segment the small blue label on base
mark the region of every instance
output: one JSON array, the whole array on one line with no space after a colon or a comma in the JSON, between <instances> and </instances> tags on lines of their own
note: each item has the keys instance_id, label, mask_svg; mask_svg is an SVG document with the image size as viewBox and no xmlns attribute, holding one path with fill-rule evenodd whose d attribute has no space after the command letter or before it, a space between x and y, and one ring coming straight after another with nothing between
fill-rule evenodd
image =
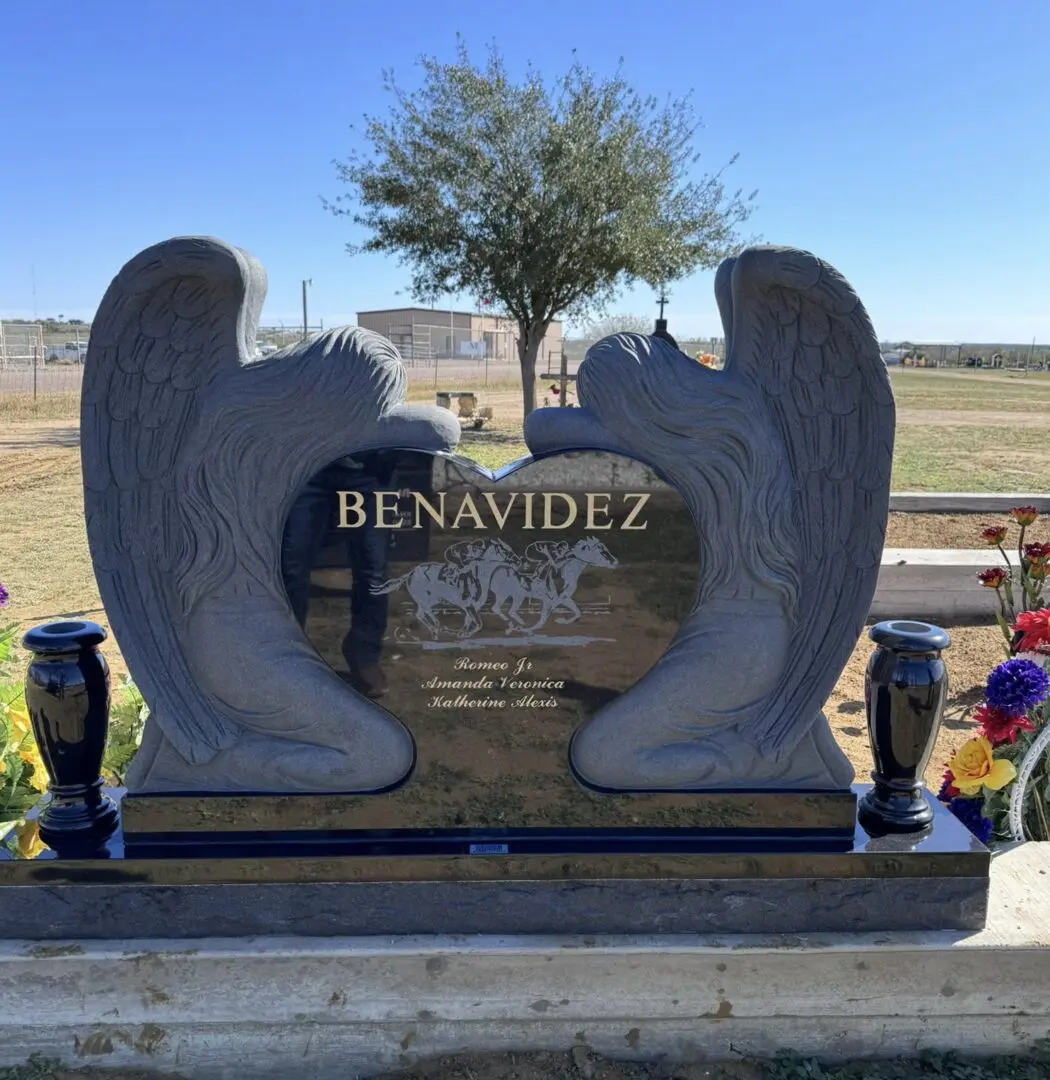
<instances>
[{"instance_id":1,"label":"small blue label on base","mask_svg":"<svg viewBox=\"0 0 1050 1080\"><path fill-rule=\"evenodd\" d=\"M509 845L498 843L482 843L478 844L469 844L469 855L504 855L509 854Z\"/></svg>"}]
</instances>

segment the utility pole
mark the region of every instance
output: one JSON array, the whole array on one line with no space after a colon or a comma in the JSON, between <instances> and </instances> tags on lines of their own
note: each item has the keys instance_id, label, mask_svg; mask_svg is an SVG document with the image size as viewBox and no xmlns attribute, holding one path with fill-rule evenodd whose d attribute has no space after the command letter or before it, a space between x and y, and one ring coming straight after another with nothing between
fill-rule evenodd
<instances>
[{"instance_id":1,"label":"utility pole","mask_svg":"<svg viewBox=\"0 0 1050 1080\"><path fill-rule=\"evenodd\" d=\"M312 279L306 279L302 281L302 299L303 323L302 340L305 342L308 336L308 324L307 295L307 287L313 284Z\"/></svg>"}]
</instances>

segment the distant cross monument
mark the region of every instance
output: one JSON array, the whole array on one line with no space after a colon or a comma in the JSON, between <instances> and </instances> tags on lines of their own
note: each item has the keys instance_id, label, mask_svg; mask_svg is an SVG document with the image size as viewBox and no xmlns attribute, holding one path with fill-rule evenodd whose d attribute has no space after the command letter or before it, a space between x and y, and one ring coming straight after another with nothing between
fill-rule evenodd
<instances>
[{"instance_id":1,"label":"distant cross monument","mask_svg":"<svg viewBox=\"0 0 1050 1080\"><path fill-rule=\"evenodd\" d=\"M670 334L667 329L667 321L664 317L664 308L669 302L662 288L658 301L660 309L654 332L651 336L661 338L668 342L676 348L678 348L677 342Z\"/></svg>"}]
</instances>

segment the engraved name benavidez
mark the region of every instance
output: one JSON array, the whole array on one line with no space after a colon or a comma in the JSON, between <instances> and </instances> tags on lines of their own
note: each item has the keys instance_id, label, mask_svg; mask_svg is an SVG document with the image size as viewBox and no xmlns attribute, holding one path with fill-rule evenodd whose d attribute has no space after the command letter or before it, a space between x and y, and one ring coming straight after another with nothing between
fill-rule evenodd
<instances>
[{"instance_id":1,"label":"engraved name benavidez","mask_svg":"<svg viewBox=\"0 0 1050 1080\"><path fill-rule=\"evenodd\" d=\"M494 493L481 493L479 504L470 493L466 493L454 513L446 504L446 492L437 493L434 503L420 492L409 492L414 504L409 525L398 506L403 494L396 491L378 491L371 493L375 503L374 528L423 528L424 514L441 528L504 529L514 508L519 505L524 511L523 529L556 530L570 528L582 515L587 531L616 528L618 522L611 520L612 493L585 493L581 503L574 495L560 492L541 493L515 492L505 496L502 507ZM369 523L365 508L366 493L339 490L339 528L358 528ZM645 530L648 522L636 520L651 496L647 493L625 493L618 497L629 510L619 525L620 530ZM487 522L483 510L488 512L492 522Z\"/></svg>"}]
</instances>

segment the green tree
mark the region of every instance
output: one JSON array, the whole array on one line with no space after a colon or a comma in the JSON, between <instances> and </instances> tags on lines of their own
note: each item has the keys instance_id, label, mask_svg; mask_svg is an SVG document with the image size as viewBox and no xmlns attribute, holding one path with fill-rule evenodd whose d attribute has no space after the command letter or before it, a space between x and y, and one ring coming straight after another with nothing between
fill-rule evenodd
<instances>
[{"instance_id":1,"label":"green tree","mask_svg":"<svg viewBox=\"0 0 1050 1080\"><path fill-rule=\"evenodd\" d=\"M754 194L728 193L719 172L694 177L696 123L688 97L661 104L634 91L619 72L603 79L576 63L550 89L531 66L522 82L514 83L495 47L483 66L474 66L459 38L455 63L422 58L423 81L418 91L404 92L387 71L382 78L394 101L387 118L365 117L362 144L336 165L338 178L352 189L325 206L367 230L364 242L347 244L348 251L394 253L411 271L411 291L418 301L431 302L443 294L464 293L495 305L517 324L525 414L535 408L535 368L538 350L551 322L559 316L578 322L604 309L622 286L640 280L656 286L715 265L741 246L735 228L750 216Z\"/></svg>"},{"instance_id":2,"label":"green tree","mask_svg":"<svg viewBox=\"0 0 1050 1080\"><path fill-rule=\"evenodd\" d=\"M620 333L632 333L651 334L655 326L655 317L649 317L631 314L613 314L594 319L584 327L582 337L589 341L596 341Z\"/></svg>"}]
</instances>

